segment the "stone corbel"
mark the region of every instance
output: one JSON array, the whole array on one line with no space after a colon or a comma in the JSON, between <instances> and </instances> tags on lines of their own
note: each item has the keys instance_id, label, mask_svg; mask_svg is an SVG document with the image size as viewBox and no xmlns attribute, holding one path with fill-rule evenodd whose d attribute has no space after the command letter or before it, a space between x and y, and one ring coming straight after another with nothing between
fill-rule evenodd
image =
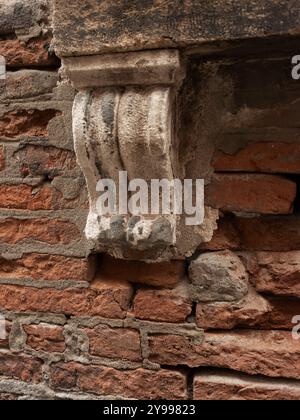
<instances>
[{"instance_id":1,"label":"stone corbel","mask_svg":"<svg viewBox=\"0 0 300 420\"><path fill-rule=\"evenodd\" d=\"M129 214L104 216L100 216L97 210L97 200L100 196L96 186L100 179L106 178L113 179L118 186L120 171L127 171L129 180L141 178L149 182L153 179L173 179L180 177L179 170L178 148L175 128L176 122L176 98L184 73L178 50L157 50L141 52L124 53L96 56L67 58L63 60L63 69L78 91L73 108L73 130L77 159L86 179L89 196L90 207L85 232L87 239L93 241L96 250L109 252L114 257L153 260L173 258L178 254L176 244L180 235L180 221L176 215L158 216L133 216Z\"/></svg>"}]
</instances>

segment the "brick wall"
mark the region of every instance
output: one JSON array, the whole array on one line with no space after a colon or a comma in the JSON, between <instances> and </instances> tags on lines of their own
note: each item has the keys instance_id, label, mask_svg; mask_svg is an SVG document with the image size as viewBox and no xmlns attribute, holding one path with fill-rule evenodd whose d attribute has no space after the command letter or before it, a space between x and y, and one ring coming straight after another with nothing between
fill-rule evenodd
<instances>
[{"instance_id":1,"label":"brick wall","mask_svg":"<svg viewBox=\"0 0 300 420\"><path fill-rule=\"evenodd\" d=\"M292 336L292 318L300 313L300 222L297 189L300 164L299 96L300 84L292 81L289 74L289 57L283 56L256 60L238 57L234 60L195 61L191 65L198 78L212 67L215 79L223 87L215 86L214 100L222 110L218 116L218 131L214 131L213 174L206 190L207 204L221 210L218 228L211 242L200 246L198 251L190 260L156 264L118 261L106 256L93 256L82 234L88 207L84 180L76 163L71 132L71 113L74 91L59 73L60 64L51 48L51 7L46 0L30 1L21 14L10 8L4 9L0 32L0 54L6 58L8 69L6 82L0 81L0 313L4 315L7 338L0 340L0 399L95 399L118 398L160 399L300 399L300 345ZM224 85L230 86L228 97L224 100Z\"/></svg>"}]
</instances>

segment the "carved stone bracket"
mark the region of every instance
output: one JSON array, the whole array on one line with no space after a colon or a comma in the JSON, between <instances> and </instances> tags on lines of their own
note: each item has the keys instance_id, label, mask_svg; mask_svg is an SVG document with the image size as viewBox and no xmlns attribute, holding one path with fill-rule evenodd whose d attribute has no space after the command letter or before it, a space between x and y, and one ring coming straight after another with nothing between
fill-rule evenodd
<instances>
[{"instance_id":1,"label":"carved stone bracket","mask_svg":"<svg viewBox=\"0 0 300 420\"><path fill-rule=\"evenodd\" d=\"M67 58L63 60L64 70L78 91L73 107L73 130L77 160L86 178L89 195L90 208L85 231L87 238L95 243L95 250L108 252L116 257L155 260L175 257L188 250L177 251L177 241L182 235L180 217L175 215L159 216L131 216L130 214L101 216L97 210L97 200L99 196L96 185L100 179L106 178L113 179L118 186L120 171L127 171L129 180L141 178L150 183L151 179L166 179L171 180L179 177L178 141L176 137L176 98L184 73L178 50L158 50L141 52L84 57ZM208 235L212 235L213 225Z\"/></svg>"}]
</instances>

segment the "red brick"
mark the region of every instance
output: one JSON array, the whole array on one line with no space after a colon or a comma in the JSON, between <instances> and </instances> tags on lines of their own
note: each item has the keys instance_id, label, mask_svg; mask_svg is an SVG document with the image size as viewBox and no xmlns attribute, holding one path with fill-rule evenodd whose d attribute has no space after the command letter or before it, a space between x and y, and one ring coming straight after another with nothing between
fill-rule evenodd
<instances>
[{"instance_id":1,"label":"red brick","mask_svg":"<svg viewBox=\"0 0 300 420\"><path fill-rule=\"evenodd\" d=\"M63 334L63 328L61 327L46 325L26 325L23 327L27 335L27 345L33 349L38 351L53 352L63 353L66 349L65 340Z\"/></svg>"},{"instance_id":2,"label":"red brick","mask_svg":"<svg viewBox=\"0 0 300 420\"><path fill-rule=\"evenodd\" d=\"M241 401L254 400L264 400L271 401L286 400L288 401L300 399L300 383L295 381L273 380L257 377L253 377L245 375L224 372L220 372L205 372L197 374L194 379L194 400L215 401L237 400Z\"/></svg>"},{"instance_id":3,"label":"red brick","mask_svg":"<svg viewBox=\"0 0 300 420\"><path fill-rule=\"evenodd\" d=\"M201 250L210 251L233 250L237 250L241 248L241 235L236 227L235 222L236 218L233 216L226 215L226 218L221 215L218 221L218 228L214 232L212 240L210 242L201 244L200 247Z\"/></svg>"},{"instance_id":4,"label":"red brick","mask_svg":"<svg viewBox=\"0 0 300 420\"><path fill-rule=\"evenodd\" d=\"M283 173L300 174L300 147L299 143L260 142L262 143L249 143L245 148L241 149L235 154L228 154L221 151L216 152L213 163L213 165L216 171L227 172L229 171L246 172Z\"/></svg>"},{"instance_id":5,"label":"red brick","mask_svg":"<svg viewBox=\"0 0 300 420\"><path fill-rule=\"evenodd\" d=\"M50 281L55 280L65 280L90 281L93 279L95 272L95 262L94 258L84 259L66 257L57 255L39 254L28 254L19 259L13 260L0 259L0 278L11 279L30 279L37 280L41 279Z\"/></svg>"},{"instance_id":6,"label":"red brick","mask_svg":"<svg viewBox=\"0 0 300 420\"><path fill-rule=\"evenodd\" d=\"M213 329L231 329L239 327L245 327L250 328L264 322L268 315L270 314L271 308L268 301L251 289L249 293L245 298L238 302L231 303L227 302L201 303L197 304L196 317L197 326L206 330Z\"/></svg>"},{"instance_id":7,"label":"red brick","mask_svg":"<svg viewBox=\"0 0 300 420\"><path fill-rule=\"evenodd\" d=\"M130 282L151 285L149 286L174 287L181 280L185 272L185 261L179 261L165 262L153 264L148 264L141 261L133 261L117 260L107 256L103 256L100 263L99 275L105 280L120 279Z\"/></svg>"},{"instance_id":8,"label":"red brick","mask_svg":"<svg viewBox=\"0 0 300 420\"><path fill-rule=\"evenodd\" d=\"M31 210L31 211L38 210L49 210L53 209L53 190L47 186L37 189L28 185L14 185L0 184L0 208L10 209Z\"/></svg>"},{"instance_id":9,"label":"red brick","mask_svg":"<svg viewBox=\"0 0 300 420\"><path fill-rule=\"evenodd\" d=\"M90 289L68 289L60 290L48 288L42 289L38 289L31 287L25 287L6 285L0 285L0 311L4 310L22 312L45 312L77 316L99 316L107 318L125 318L128 309L131 301L133 291L129 284L117 281L106 283L96 280L92 284Z\"/></svg>"},{"instance_id":10,"label":"red brick","mask_svg":"<svg viewBox=\"0 0 300 420\"><path fill-rule=\"evenodd\" d=\"M261 375L273 377L283 377L296 379L300 379L300 349L299 342L293 339L291 332L275 331L238 331L236 332L225 332L206 333L204 343L200 344L191 340L187 337L172 335L159 335L150 337L150 360L161 365L175 366L184 364L192 368L199 367L213 367L230 369L254 375Z\"/></svg>"},{"instance_id":11,"label":"red brick","mask_svg":"<svg viewBox=\"0 0 300 420\"><path fill-rule=\"evenodd\" d=\"M111 328L105 325L101 325L93 329L85 329L89 339L89 351L92 356L104 357L114 359L122 359L134 362L138 362L142 360L140 336L138 331L124 328Z\"/></svg>"},{"instance_id":12,"label":"red brick","mask_svg":"<svg viewBox=\"0 0 300 420\"><path fill-rule=\"evenodd\" d=\"M218 303L202 303L197 305L197 314L196 318L198 327L208 330L225 330L237 328L252 328L268 330L279 330L279 329L291 331L295 325L292 323L292 319L300 313L300 300L284 299L273 298L250 294L247 298L239 302L233 303L220 302Z\"/></svg>"},{"instance_id":13,"label":"red brick","mask_svg":"<svg viewBox=\"0 0 300 420\"><path fill-rule=\"evenodd\" d=\"M285 299L268 297L268 301L271 308L269 315L266 319L262 325L262 329L284 329L290 331L296 326L292 322L293 318L298 315L300 315L300 300Z\"/></svg>"},{"instance_id":14,"label":"red brick","mask_svg":"<svg viewBox=\"0 0 300 420\"><path fill-rule=\"evenodd\" d=\"M4 137L12 139L15 139L26 136L27 137L48 137L48 124L59 112L53 109L49 109L41 111L36 109L34 110L20 110L9 112L0 117L0 137Z\"/></svg>"},{"instance_id":15,"label":"red brick","mask_svg":"<svg viewBox=\"0 0 300 420\"><path fill-rule=\"evenodd\" d=\"M61 175L66 175L67 172L73 170L77 167L76 160L74 153L67 150L60 149L53 147L47 147L28 145L22 148L14 154L17 160L16 162L20 169L20 175L24 177L28 176L33 177L46 176L50 178Z\"/></svg>"},{"instance_id":16,"label":"red brick","mask_svg":"<svg viewBox=\"0 0 300 420\"><path fill-rule=\"evenodd\" d=\"M251 274L251 281L259 292L275 295L284 296L288 296L300 298L300 251L294 251L283 253L263 252L243 256L247 264L248 270Z\"/></svg>"},{"instance_id":17,"label":"red brick","mask_svg":"<svg viewBox=\"0 0 300 420\"><path fill-rule=\"evenodd\" d=\"M53 245L60 244L66 245L80 239L81 235L77 227L72 223L68 221L43 218L39 219L21 219L9 218L0 220L0 242L12 244L16 244L25 240L34 240Z\"/></svg>"},{"instance_id":18,"label":"red brick","mask_svg":"<svg viewBox=\"0 0 300 420\"><path fill-rule=\"evenodd\" d=\"M129 398L145 400L182 400L187 398L187 383L185 375L183 373L172 370L161 369L160 371L152 371L143 369L131 370L124 370L120 371L112 368L91 365L86 366L75 363L64 364L64 363L53 364L51 370L51 386L55 389L67 390L76 389L86 392L92 392L100 395L109 396L111 395Z\"/></svg>"},{"instance_id":19,"label":"red brick","mask_svg":"<svg viewBox=\"0 0 300 420\"><path fill-rule=\"evenodd\" d=\"M293 204L296 197L297 187L295 182L289 180L279 176L267 175L260 175L254 174L250 175L230 174L218 174L213 177L211 182L206 189L206 203L215 208L230 212L245 212L267 214L290 214L293 210Z\"/></svg>"},{"instance_id":20,"label":"red brick","mask_svg":"<svg viewBox=\"0 0 300 420\"><path fill-rule=\"evenodd\" d=\"M300 250L300 217L294 216L266 216L250 218L228 217L221 219L218 230L215 233L211 242L202 245L201 248L207 250L218 250L225 249L240 250L263 251L273 251L280 252L296 250Z\"/></svg>"},{"instance_id":21,"label":"red brick","mask_svg":"<svg viewBox=\"0 0 300 420\"><path fill-rule=\"evenodd\" d=\"M15 67L38 66L53 66L51 65L59 66L59 61L56 57L49 54L50 40L48 39L34 38L36 39L32 39L27 43L23 43L17 39L7 40L0 40L0 55L4 56L6 60L7 65Z\"/></svg>"},{"instance_id":22,"label":"red brick","mask_svg":"<svg viewBox=\"0 0 300 420\"><path fill-rule=\"evenodd\" d=\"M168 290L144 289L140 289L137 293L134 302L134 307L133 312L135 317L140 319L153 321L174 323L179 322L185 322L187 318L192 312L192 305L188 298L185 297L176 291Z\"/></svg>"},{"instance_id":23,"label":"red brick","mask_svg":"<svg viewBox=\"0 0 300 420\"><path fill-rule=\"evenodd\" d=\"M38 187L34 187L24 184L17 185L5 184L0 184L0 208L11 209L37 211L42 210L56 210L74 208L78 207L80 198L79 196L72 199L65 198L61 192L55 188L48 186Z\"/></svg>"},{"instance_id":24,"label":"red brick","mask_svg":"<svg viewBox=\"0 0 300 420\"><path fill-rule=\"evenodd\" d=\"M2 376L9 377L15 379L19 379L25 382L30 382L37 383L41 381L42 377L42 361L38 359L22 355L21 354L15 355L10 354L6 352L0 352L0 375Z\"/></svg>"},{"instance_id":25,"label":"red brick","mask_svg":"<svg viewBox=\"0 0 300 420\"><path fill-rule=\"evenodd\" d=\"M0 146L0 171L4 170L5 168L5 156L4 147L2 146Z\"/></svg>"}]
</instances>

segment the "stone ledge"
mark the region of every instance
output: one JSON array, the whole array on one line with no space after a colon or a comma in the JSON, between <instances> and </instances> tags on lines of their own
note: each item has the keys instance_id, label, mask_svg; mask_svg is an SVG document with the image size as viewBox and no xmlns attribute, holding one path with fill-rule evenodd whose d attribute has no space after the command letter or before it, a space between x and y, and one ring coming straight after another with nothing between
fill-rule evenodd
<instances>
[{"instance_id":1,"label":"stone ledge","mask_svg":"<svg viewBox=\"0 0 300 420\"><path fill-rule=\"evenodd\" d=\"M60 57L90 55L114 52L135 51L162 48L189 48L215 42L262 38L278 35L299 35L300 6L298 0L259 0L242 1L230 0L192 0L188 1L176 0L153 1L143 0L129 2L124 0L105 0L96 2L92 0L72 0L72 7L64 0L54 0L54 31L56 52Z\"/></svg>"},{"instance_id":2,"label":"stone ledge","mask_svg":"<svg viewBox=\"0 0 300 420\"><path fill-rule=\"evenodd\" d=\"M147 85L171 85L175 84L182 78L183 74L180 64L180 58L177 50L162 50L158 51L149 51L133 53L115 54L108 54L96 56L85 57L65 58L63 61L63 68L75 87L78 89L82 88L118 86Z\"/></svg>"}]
</instances>

